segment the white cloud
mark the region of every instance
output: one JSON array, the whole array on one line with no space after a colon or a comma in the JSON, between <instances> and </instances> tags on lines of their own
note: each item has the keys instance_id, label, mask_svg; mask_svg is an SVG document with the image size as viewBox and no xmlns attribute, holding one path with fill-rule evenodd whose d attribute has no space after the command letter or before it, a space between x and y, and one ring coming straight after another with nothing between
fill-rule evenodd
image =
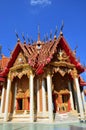
<instances>
[{"instance_id":1,"label":"white cloud","mask_svg":"<svg viewBox=\"0 0 86 130\"><path fill-rule=\"evenodd\" d=\"M30 3L32 6L39 5L50 5L51 4L51 0L31 0Z\"/></svg>"}]
</instances>

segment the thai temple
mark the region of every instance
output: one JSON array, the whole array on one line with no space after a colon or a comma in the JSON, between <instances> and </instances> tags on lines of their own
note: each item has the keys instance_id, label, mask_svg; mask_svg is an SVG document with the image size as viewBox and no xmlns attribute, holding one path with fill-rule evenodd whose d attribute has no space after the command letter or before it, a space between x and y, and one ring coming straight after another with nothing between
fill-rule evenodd
<instances>
[{"instance_id":1,"label":"thai temple","mask_svg":"<svg viewBox=\"0 0 86 130\"><path fill-rule=\"evenodd\" d=\"M81 120L86 120L86 103L85 98L86 94L86 90L84 90L84 86L86 86L86 82L82 79L81 74L86 71L86 68L79 62L81 61L76 58L76 53L74 50L72 51L67 42L62 32L61 30L58 38L55 34L52 39L45 41L41 41L40 38L40 33L38 33L38 37L37 41L32 44L28 43L25 41L22 43L18 37L18 39L14 49L13 50L9 58L3 55L0 61L0 121L6 122L9 121L15 121L42 122L46 121L51 122L56 122L66 120L66 119L76 121L76 120L83 121Z\"/></svg>"}]
</instances>

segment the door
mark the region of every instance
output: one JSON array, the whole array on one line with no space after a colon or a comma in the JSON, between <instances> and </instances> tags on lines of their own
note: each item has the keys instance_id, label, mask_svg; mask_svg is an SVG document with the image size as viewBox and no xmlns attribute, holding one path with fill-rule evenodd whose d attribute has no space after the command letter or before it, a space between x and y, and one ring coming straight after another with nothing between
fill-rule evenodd
<instances>
[{"instance_id":1,"label":"door","mask_svg":"<svg viewBox=\"0 0 86 130\"><path fill-rule=\"evenodd\" d=\"M23 110L23 101L21 97L19 100L18 98L18 110Z\"/></svg>"}]
</instances>

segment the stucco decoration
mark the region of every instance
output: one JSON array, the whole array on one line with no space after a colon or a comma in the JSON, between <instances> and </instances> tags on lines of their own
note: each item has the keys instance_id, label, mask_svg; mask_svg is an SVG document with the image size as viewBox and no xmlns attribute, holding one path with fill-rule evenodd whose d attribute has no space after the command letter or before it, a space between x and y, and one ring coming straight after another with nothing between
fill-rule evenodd
<instances>
[{"instance_id":1,"label":"stucco decoration","mask_svg":"<svg viewBox=\"0 0 86 130\"><path fill-rule=\"evenodd\" d=\"M21 64L16 66L15 66L11 68L9 73L9 77L11 80L11 81L15 78L13 77L18 77L20 80L23 75L27 75L28 79L29 77L32 72L32 71L31 67L27 64Z\"/></svg>"}]
</instances>

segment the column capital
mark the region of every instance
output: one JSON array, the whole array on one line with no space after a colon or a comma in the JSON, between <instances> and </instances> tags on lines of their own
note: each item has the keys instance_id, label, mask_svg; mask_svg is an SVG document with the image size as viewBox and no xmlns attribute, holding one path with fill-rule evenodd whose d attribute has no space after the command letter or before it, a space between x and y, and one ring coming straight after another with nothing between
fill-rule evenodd
<instances>
[{"instance_id":1,"label":"column capital","mask_svg":"<svg viewBox=\"0 0 86 130\"><path fill-rule=\"evenodd\" d=\"M73 68L72 73L72 77L74 78L78 78L78 74L76 68Z\"/></svg>"},{"instance_id":2,"label":"column capital","mask_svg":"<svg viewBox=\"0 0 86 130\"><path fill-rule=\"evenodd\" d=\"M9 71L8 75L8 79L11 80L11 72Z\"/></svg>"},{"instance_id":3,"label":"column capital","mask_svg":"<svg viewBox=\"0 0 86 130\"><path fill-rule=\"evenodd\" d=\"M49 72L47 72L47 76L50 76L52 74Z\"/></svg>"},{"instance_id":4,"label":"column capital","mask_svg":"<svg viewBox=\"0 0 86 130\"><path fill-rule=\"evenodd\" d=\"M30 76L32 76L34 78L35 75L31 72L33 71L30 71Z\"/></svg>"},{"instance_id":5,"label":"column capital","mask_svg":"<svg viewBox=\"0 0 86 130\"><path fill-rule=\"evenodd\" d=\"M51 70L48 68L46 71L46 75L49 76L47 75L51 75Z\"/></svg>"}]
</instances>

